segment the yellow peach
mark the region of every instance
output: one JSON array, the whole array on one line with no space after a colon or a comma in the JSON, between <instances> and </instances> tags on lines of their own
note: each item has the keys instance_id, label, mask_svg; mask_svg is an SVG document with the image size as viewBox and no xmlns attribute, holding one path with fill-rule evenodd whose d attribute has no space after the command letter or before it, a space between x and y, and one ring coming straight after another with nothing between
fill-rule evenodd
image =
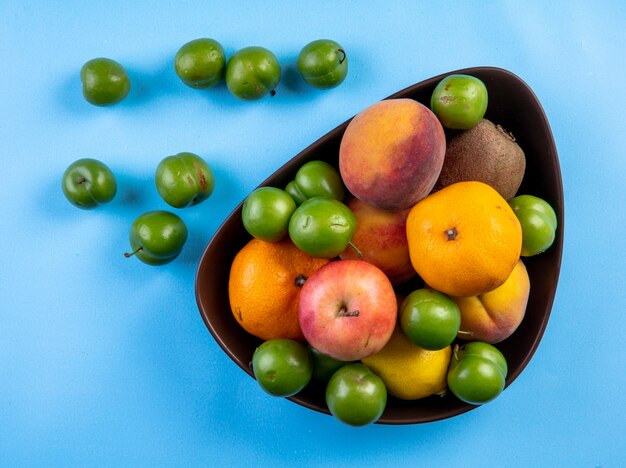
<instances>
[{"instance_id":1,"label":"yellow peach","mask_svg":"<svg viewBox=\"0 0 626 468\"><path fill-rule=\"evenodd\" d=\"M518 327L524 317L529 295L530 283L527 271L523 263L520 259L505 282L497 288L481 295L468 297L453 297L461 312L461 331L458 338L469 340L475 340L484 341L492 344L500 342L510 336Z\"/></svg>"}]
</instances>

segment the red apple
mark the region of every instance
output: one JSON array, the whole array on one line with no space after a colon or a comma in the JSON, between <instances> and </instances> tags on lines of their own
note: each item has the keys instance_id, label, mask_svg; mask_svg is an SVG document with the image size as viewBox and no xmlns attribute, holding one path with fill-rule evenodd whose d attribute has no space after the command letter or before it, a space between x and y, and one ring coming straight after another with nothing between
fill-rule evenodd
<instances>
[{"instance_id":1,"label":"red apple","mask_svg":"<svg viewBox=\"0 0 626 468\"><path fill-rule=\"evenodd\" d=\"M397 307L396 296L392 285L386 275L377 267L366 261L349 259L333 261L315 271L305 282L300 292L299 311L299 321L303 334L311 346L321 353L342 361L351 361L358 360L378 352L388 341L395 327L397 316Z\"/></svg>"}]
</instances>

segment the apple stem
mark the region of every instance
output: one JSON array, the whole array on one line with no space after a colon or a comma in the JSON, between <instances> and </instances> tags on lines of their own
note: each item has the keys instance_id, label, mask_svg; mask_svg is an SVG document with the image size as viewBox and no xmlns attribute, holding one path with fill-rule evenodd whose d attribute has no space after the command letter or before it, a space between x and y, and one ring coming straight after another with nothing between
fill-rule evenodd
<instances>
[{"instance_id":1,"label":"apple stem","mask_svg":"<svg viewBox=\"0 0 626 468\"><path fill-rule=\"evenodd\" d=\"M270 96L272 97L276 95L277 91L276 93L276 90L272 89L270 92Z\"/></svg>"},{"instance_id":2,"label":"apple stem","mask_svg":"<svg viewBox=\"0 0 626 468\"><path fill-rule=\"evenodd\" d=\"M355 252L357 256L359 259L363 258L363 255L360 249L354 245L350 240L348 243L348 244Z\"/></svg>"},{"instance_id":3,"label":"apple stem","mask_svg":"<svg viewBox=\"0 0 626 468\"><path fill-rule=\"evenodd\" d=\"M143 247L138 247L137 249L130 253L124 253L124 257L128 258L134 255L140 251L143 250Z\"/></svg>"},{"instance_id":4,"label":"apple stem","mask_svg":"<svg viewBox=\"0 0 626 468\"><path fill-rule=\"evenodd\" d=\"M473 332L461 330L459 330L458 333L458 335L460 335L463 337L469 337L469 338L473 337Z\"/></svg>"},{"instance_id":5,"label":"apple stem","mask_svg":"<svg viewBox=\"0 0 626 468\"><path fill-rule=\"evenodd\" d=\"M458 344L455 344L454 348L453 349L453 355L455 360L458 361L458 353L459 349L460 349Z\"/></svg>"},{"instance_id":6,"label":"apple stem","mask_svg":"<svg viewBox=\"0 0 626 468\"><path fill-rule=\"evenodd\" d=\"M84 177L81 177L77 179L76 182L79 185L81 185L87 181L88 180Z\"/></svg>"},{"instance_id":7,"label":"apple stem","mask_svg":"<svg viewBox=\"0 0 626 468\"><path fill-rule=\"evenodd\" d=\"M360 315L360 311L358 309L353 311L348 311L348 309L344 306L342 307L341 307L337 314L337 316L342 317L353 317L358 316Z\"/></svg>"}]
</instances>

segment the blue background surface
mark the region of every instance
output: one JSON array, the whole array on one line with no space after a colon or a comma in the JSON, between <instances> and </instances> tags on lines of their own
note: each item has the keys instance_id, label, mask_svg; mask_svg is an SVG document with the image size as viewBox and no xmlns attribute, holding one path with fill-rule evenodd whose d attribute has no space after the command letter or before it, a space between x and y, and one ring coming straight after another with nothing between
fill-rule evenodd
<instances>
[{"instance_id":1,"label":"blue background surface","mask_svg":"<svg viewBox=\"0 0 626 468\"><path fill-rule=\"evenodd\" d=\"M3 59L0 92L1 223L0 310L0 465L152 465L325 464L518 466L625 466L626 374L623 343L626 305L624 185L626 174L623 128L626 105L624 37L625 2L457 2L444 7L439 1L355 2L176 2L89 2L0 0L0 55ZM523 78L538 95L551 124L560 157L566 200L565 250L560 281L551 318L539 349L522 375L495 401L459 417L427 425L353 428L284 400L269 397L221 351L203 324L194 299L194 275L202 251L227 214L260 182L311 142L369 105L415 82L455 69L486 65L503 67ZM179 211L191 231L185 250L175 262L157 269L123 257L132 220L144 211L168 208L155 191L152 174L161 158L182 151L196 152L209 162L217 176L214 196L194 208ZM172 59L181 44L198 37L213 37L222 43L228 55L247 45L263 45L278 55L285 72L277 96L253 103L236 101L223 86L202 93L183 86L173 72ZM60 186L61 174L71 162L84 156L104 160L118 176L119 191L115 201L94 211L77 210L64 199ZM348 50L350 73L343 85L329 92L307 88L294 72L295 59L302 45L321 37L334 38ZM133 86L128 99L111 109L87 105L81 96L79 70L84 62L99 55L114 58L126 66Z\"/></svg>"}]
</instances>

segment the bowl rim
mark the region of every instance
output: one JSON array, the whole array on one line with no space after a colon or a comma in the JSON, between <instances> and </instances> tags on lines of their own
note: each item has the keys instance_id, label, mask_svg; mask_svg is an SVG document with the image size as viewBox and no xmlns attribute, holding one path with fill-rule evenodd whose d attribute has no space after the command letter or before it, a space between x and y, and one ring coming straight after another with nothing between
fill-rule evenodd
<instances>
[{"instance_id":1,"label":"bowl rim","mask_svg":"<svg viewBox=\"0 0 626 468\"><path fill-rule=\"evenodd\" d=\"M555 156L549 160L554 177L556 196L561 203L554 207L559 223L554 243L561 246L554 265L555 272L549 289L552 293L546 302L546 313L542 316L539 328L519 365L507 375L505 388L509 386L523 371L533 357L544 335L554 304L562 264L565 215L565 203L560 165L555 140L544 109L536 94L525 81L512 72L503 68L491 66L477 66L459 69L439 74L408 86L380 100L403 98L418 89L435 84L445 77L454 74L469 74L494 73L514 80L533 98L542 127L546 129L549 147L545 150ZM252 371L228 346L214 327L206 312L199 290L199 280L201 268L213 242L220 237L225 235L226 226L231 223L231 218L238 215L245 199L243 199L222 222L207 244L198 263L194 283L196 303L205 325L222 351L248 375L254 378ZM326 133L289 159L258 185L258 187L267 186L275 174L293 170L299 163L300 155L310 152L315 147L320 146L329 140L335 138L338 132L343 132L354 116L352 116ZM420 424L448 419L480 407L476 405L466 404L455 408L445 410L435 416L409 419L382 417L374 424L389 425L399 425ZM286 399L311 410L330 415L328 408L322 408L304 399L299 399L297 394Z\"/></svg>"}]
</instances>

